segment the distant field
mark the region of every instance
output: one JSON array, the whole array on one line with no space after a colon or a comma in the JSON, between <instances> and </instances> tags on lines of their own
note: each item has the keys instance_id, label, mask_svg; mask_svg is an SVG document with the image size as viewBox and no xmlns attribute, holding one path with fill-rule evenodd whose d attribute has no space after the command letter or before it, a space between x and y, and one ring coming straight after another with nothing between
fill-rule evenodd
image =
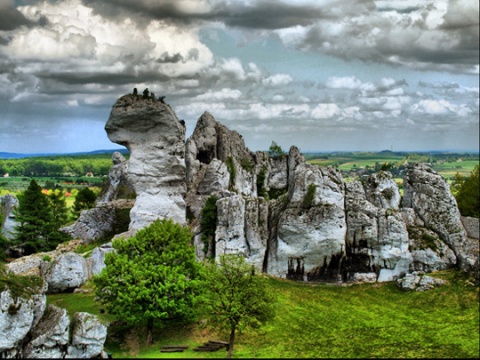
<instances>
[{"instance_id":1,"label":"distant field","mask_svg":"<svg viewBox=\"0 0 480 360\"><path fill-rule=\"evenodd\" d=\"M2 193L13 193L15 194L24 191L29 185L31 180L35 179L40 186L45 187L48 180L66 189L80 189L86 186L86 184L100 186L103 180L103 177L73 177L70 179L62 179L51 177L25 177L14 177L0 178L0 197ZM78 184L76 180L80 180L84 183Z\"/></svg>"},{"instance_id":2,"label":"distant field","mask_svg":"<svg viewBox=\"0 0 480 360\"><path fill-rule=\"evenodd\" d=\"M467 160L460 162L454 162L439 164L433 164L431 167L445 178L449 178L454 177L457 172L463 176L469 176L473 170L475 166L479 165L479 160Z\"/></svg>"}]
</instances>

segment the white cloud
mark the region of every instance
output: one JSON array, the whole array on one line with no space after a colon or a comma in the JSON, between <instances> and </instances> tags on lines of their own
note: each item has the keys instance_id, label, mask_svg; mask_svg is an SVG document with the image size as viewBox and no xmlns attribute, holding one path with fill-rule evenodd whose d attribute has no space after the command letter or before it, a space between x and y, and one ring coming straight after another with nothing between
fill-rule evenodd
<instances>
[{"instance_id":1,"label":"white cloud","mask_svg":"<svg viewBox=\"0 0 480 360\"><path fill-rule=\"evenodd\" d=\"M335 104L319 104L314 108L312 109L311 113L311 117L315 119L324 119L331 118L338 114L340 111L337 105Z\"/></svg>"},{"instance_id":2,"label":"white cloud","mask_svg":"<svg viewBox=\"0 0 480 360\"><path fill-rule=\"evenodd\" d=\"M216 91L209 90L208 92L199 95L194 98L193 101L223 101L231 99L235 100L239 99L242 95L242 92L236 89L223 88L222 90Z\"/></svg>"},{"instance_id":3,"label":"white cloud","mask_svg":"<svg viewBox=\"0 0 480 360\"><path fill-rule=\"evenodd\" d=\"M270 76L265 79L262 80L263 85L266 86L276 87L279 86L284 86L290 84L293 80L291 76L287 74L276 74L271 76Z\"/></svg>"}]
</instances>

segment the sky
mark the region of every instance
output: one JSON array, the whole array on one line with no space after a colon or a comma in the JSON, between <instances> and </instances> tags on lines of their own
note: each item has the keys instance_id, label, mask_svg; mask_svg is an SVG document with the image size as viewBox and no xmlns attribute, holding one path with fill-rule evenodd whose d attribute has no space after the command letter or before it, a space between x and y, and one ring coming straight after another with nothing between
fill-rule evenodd
<instances>
[{"instance_id":1,"label":"sky","mask_svg":"<svg viewBox=\"0 0 480 360\"><path fill-rule=\"evenodd\" d=\"M242 135L249 150L267 150L273 140L286 151L294 144L303 152L362 151L430 151L434 150L479 151L479 0L111 0L107 1L89 0L0 0L0 152L35 153L63 153L123 148L108 139L104 128L115 100L137 88L141 92L146 88L165 99L187 126L186 138L191 135L200 116L207 110L219 122Z\"/></svg>"}]
</instances>

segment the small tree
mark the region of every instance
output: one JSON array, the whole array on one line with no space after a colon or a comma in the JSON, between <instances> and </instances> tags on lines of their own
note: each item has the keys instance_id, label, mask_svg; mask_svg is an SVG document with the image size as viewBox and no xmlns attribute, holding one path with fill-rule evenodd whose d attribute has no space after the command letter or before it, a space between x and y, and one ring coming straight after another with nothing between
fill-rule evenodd
<instances>
[{"instance_id":1,"label":"small tree","mask_svg":"<svg viewBox=\"0 0 480 360\"><path fill-rule=\"evenodd\" d=\"M195 316L193 305L198 289L198 280L199 264L196 260L194 249L191 244L192 234L189 229L166 219L156 221L149 226L137 232L135 236L127 240L117 240L112 243L116 253L107 253L105 261L106 266L98 276L94 277L97 295L110 313L121 316L123 320L132 325L146 325L147 331L146 343L151 344L153 339L152 334L155 321L165 322L171 320L191 321Z\"/></svg>"},{"instance_id":2,"label":"small tree","mask_svg":"<svg viewBox=\"0 0 480 360\"><path fill-rule=\"evenodd\" d=\"M269 156L273 158L277 158L282 156L283 154L284 156L284 152L280 145L279 145L274 141L273 140L269 148Z\"/></svg>"},{"instance_id":3,"label":"small tree","mask_svg":"<svg viewBox=\"0 0 480 360\"><path fill-rule=\"evenodd\" d=\"M461 214L464 216L480 217L480 196L479 165L477 165L471 173L470 177L465 178L461 179L462 178L456 176L456 179L459 183L458 191L456 195L457 203Z\"/></svg>"},{"instance_id":4,"label":"small tree","mask_svg":"<svg viewBox=\"0 0 480 360\"><path fill-rule=\"evenodd\" d=\"M246 263L243 257L236 255L230 254L220 256L218 266L215 262L207 264L204 273L204 283L205 293L202 299L206 316L210 319L211 323L229 332L229 343L228 358L232 357L236 330L242 331L248 328L257 328L274 317L273 305L275 300L274 296L269 290L265 278L260 275L256 275L253 267Z\"/></svg>"},{"instance_id":5,"label":"small tree","mask_svg":"<svg viewBox=\"0 0 480 360\"><path fill-rule=\"evenodd\" d=\"M15 235L14 244L19 246L24 249L26 255L40 251L46 251L54 249L59 242L66 239L65 234L61 235L55 225L48 197L42 193L42 189L33 178L28 187L22 194L18 196L19 204L15 212L16 220L19 224L15 229Z\"/></svg>"}]
</instances>

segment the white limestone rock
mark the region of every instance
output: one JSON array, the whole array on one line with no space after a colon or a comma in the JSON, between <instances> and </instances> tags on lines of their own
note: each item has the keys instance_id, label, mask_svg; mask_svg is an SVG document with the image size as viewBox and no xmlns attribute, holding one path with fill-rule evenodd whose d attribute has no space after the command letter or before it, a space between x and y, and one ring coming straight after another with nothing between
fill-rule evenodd
<instances>
[{"instance_id":1,"label":"white limestone rock","mask_svg":"<svg viewBox=\"0 0 480 360\"><path fill-rule=\"evenodd\" d=\"M44 314L39 314L39 310L41 310L41 305L36 307L36 302L46 303L45 295L41 295L38 297L32 297L28 299L21 297L13 298L9 289L6 289L0 293L0 353L15 348L20 345L24 338L29 332L34 324L35 318Z\"/></svg>"},{"instance_id":2,"label":"white limestone rock","mask_svg":"<svg viewBox=\"0 0 480 360\"><path fill-rule=\"evenodd\" d=\"M380 171L380 172L373 174L368 177L365 185L366 197L372 204L379 208L390 209L398 209L400 204L401 198L398 187L391 173L386 171Z\"/></svg>"},{"instance_id":3,"label":"white limestone rock","mask_svg":"<svg viewBox=\"0 0 480 360\"><path fill-rule=\"evenodd\" d=\"M439 235L444 242L453 250L456 256L459 267L465 271L470 271L473 267L478 258L479 250L479 246L478 241L468 239L466 232L461 221L461 217L455 199L451 193L449 186L445 179L433 170L426 164L414 163L408 167L404 177L404 196L402 202L403 207L414 209L417 216L423 220L425 227L432 230Z\"/></svg>"},{"instance_id":4,"label":"white limestone rock","mask_svg":"<svg viewBox=\"0 0 480 360\"><path fill-rule=\"evenodd\" d=\"M105 254L116 251L112 246L112 241L95 248L87 259L86 262L87 265L89 278L91 278L95 275L98 275L105 267Z\"/></svg>"},{"instance_id":5,"label":"white limestone rock","mask_svg":"<svg viewBox=\"0 0 480 360\"><path fill-rule=\"evenodd\" d=\"M108 121L105 127L108 136L111 141L127 147L131 151L127 166L128 180L137 194L135 204L130 213L130 220L129 230L137 230L147 226L159 218L169 218L180 224L186 224L184 195L186 191L185 176L185 128L168 104L152 98L145 99L140 96L132 95L125 95L117 100L113 107Z\"/></svg>"},{"instance_id":6,"label":"white limestone rock","mask_svg":"<svg viewBox=\"0 0 480 360\"><path fill-rule=\"evenodd\" d=\"M346 223L345 218L343 184L340 173L336 170L331 168L318 168L302 162L295 162L294 174L289 173L289 182L288 203L285 210L281 212L278 223L276 245L271 247L272 251L268 259L268 273L279 277L298 278L303 277L307 280L314 280L322 278L330 279L338 275L339 263L343 255L345 248ZM289 172L293 171L289 166Z\"/></svg>"},{"instance_id":7,"label":"white limestone rock","mask_svg":"<svg viewBox=\"0 0 480 360\"><path fill-rule=\"evenodd\" d=\"M3 212L4 216L4 223L0 225L1 234L7 239L14 239L15 228L18 224L15 220L14 210L18 207L18 199L14 195L10 194L5 195L0 197L0 212Z\"/></svg>"},{"instance_id":8,"label":"white limestone rock","mask_svg":"<svg viewBox=\"0 0 480 360\"><path fill-rule=\"evenodd\" d=\"M45 314L41 320L32 330L31 335L31 339L25 347L23 353L26 358L41 358L46 359L57 358L59 359L64 358L69 340L69 330L70 320L66 310L53 305L49 305Z\"/></svg>"},{"instance_id":9,"label":"white limestone rock","mask_svg":"<svg viewBox=\"0 0 480 360\"><path fill-rule=\"evenodd\" d=\"M107 334L107 326L101 323L97 316L84 312L78 312L74 314L72 324L73 322L72 339L71 344L68 348L68 352L65 358L94 358L102 353Z\"/></svg>"},{"instance_id":10,"label":"white limestone rock","mask_svg":"<svg viewBox=\"0 0 480 360\"><path fill-rule=\"evenodd\" d=\"M81 256L72 252L62 254L54 259L45 274L45 279L48 283L48 293L57 293L76 288L84 284L88 277L88 270L86 260Z\"/></svg>"}]
</instances>

